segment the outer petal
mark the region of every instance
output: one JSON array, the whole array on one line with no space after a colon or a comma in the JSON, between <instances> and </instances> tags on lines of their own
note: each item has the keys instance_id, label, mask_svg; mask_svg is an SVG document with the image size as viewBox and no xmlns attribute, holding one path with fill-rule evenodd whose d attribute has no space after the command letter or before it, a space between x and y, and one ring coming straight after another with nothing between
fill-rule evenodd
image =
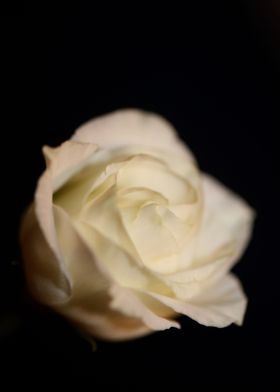
<instances>
[{"instance_id":1,"label":"outer petal","mask_svg":"<svg viewBox=\"0 0 280 392\"><path fill-rule=\"evenodd\" d=\"M208 175L203 175L203 188L205 204L201 230L199 234L196 255L196 266L202 265L213 262L220 257L225 256L228 252L228 269L240 258L246 247L251 237L253 221L255 216L253 209L242 199L216 180Z\"/></svg>"},{"instance_id":2,"label":"outer petal","mask_svg":"<svg viewBox=\"0 0 280 392\"><path fill-rule=\"evenodd\" d=\"M234 323L240 325L242 324L247 302L246 297L243 292L238 280L231 274L226 276L221 280L217 282L213 285L207 288L197 295L188 301L168 297L153 293L149 293L152 297L157 299L177 312L188 316L202 324L207 326L224 327Z\"/></svg>"},{"instance_id":3,"label":"outer petal","mask_svg":"<svg viewBox=\"0 0 280 392\"><path fill-rule=\"evenodd\" d=\"M130 317L123 316L120 312L112 310L108 313L101 312L99 313L90 311L90 309L72 306L65 310L64 315L70 319L77 327L95 337L106 340L113 341L122 341L141 337L150 334L152 331L146 325L141 322L141 320ZM108 300L105 305L108 306ZM62 315L63 311L61 311Z\"/></svg>"},{"instance_id":4,"label":"outer petal","mask_svg":"<svg viewBox=\"0 0 280 392\"><path fill-rule=\"evenodd\" d=\"M96 146L70 142L66 142L56 149L45 148L44 151L47 156L47 160L48 168L39 179L35 195L35 201L34 205L25 216L21 228L21 241L26 270L31 289L36 297L41 301L47 304L61 303L67 300L71 293L71 280L66 267L58 245L57 240L53 212L53 203L52 201L54 189L62 184L74 173L78 171L85 165L96 150Z\"/></svg>"},{"instance_id":5,"label":"outer petal","mask_svg":"<svg viewBox=\"0 0 280 392\"><path fill-rule=\"evenodd\" d=\"M203 217L200 231L194 244L193 260L187 267L162 277L165 282L169 285L180 299L186 300L203 291L207 282L216 281L222 278L238 260L242 255L249 241L251 235L254 216L254 211L243 200L217 181L208 175L203 175L204 206Z\"/></svg>"},{"instance_id":6,"label":"outer petal","mask_svg":"<svg viewBox=\"0 0 280 392\"><path fill-rule=\"evenodd\" d=\"M43 152L45 156L46 160L51 176L52 181L53 189L56 190L61 186L72 176L77 173L86 165L87 165L91 157L93 157L98 148L97 145L91 144L82 143L70 141L66 141L58 147L54 148L46 146L43 147Z\"/></svg>"},{"instance_id":7,"label":"outer petal","mask_svg":"<svg viewBox=\"0 0 280 392\"><path fill-rule=\"evenodd\" d=\"M150 156L141 155L133 158L119 169L117 180L118 187L127 189L132 188L146 188L160 194L164 197L169 200L171 204L192 203L197 197L196 191L186 179L176 175L176 173L172 172L166 165Z\"/></svg>"},{"instance_id":8,"label":"outer petal","mask_svg":"<svg viewBox=\"0 0 280 392\"><path fill-rule=\"evenodd\" d=\"M113 112L110 114L104 115L90 121L81 126L75 133L72 138L75 141L96 144L104 148L111 148L129 146L145 146L149 148L157 148L170 151L182 156L186 156L190 159L193 159L191 152L187 148L176 136L176 132L170 123L158 115L134 109L125 109Z\"/></svg>"},{"instance_id":9,"label":"outer petal","mask_svg":"<svg viewBox=\"0 0 280 392\"><path fill-rule=\"evenodd\" d=\"M54 190L65 182L72 175L80 170L85 165L96 150L96 146L71 142L66 142L56 149L45 148L45 154L48 150L48 169L43 174L39 180L35 194L35 212L41 229L47 242L57 258L60 259L56 238L53 215L53 203L52 199Z\"/></svg>"},{"instance_id":10,"label":"outer petal","mask_svg":"<svg viewBox=\"0 0 280 392\"><path fill-rule=\"evenodd\" d=\"M33 205L26 213L23 219L21 227L20 239L23 257L25 262L24 266L29 288L34 297L41 302L50 305L66 302L71 294L71 285L69 277L66 272L64 264L59 254L56 256L46 239L40 227L34 209Z\"/></svg>"},{"instance_id":11,"label":"outer petal","mask_svg":"<svg viewBox=\"0 0 280 392\"><path fill-rule=\"evenodd\" d=\"M172 326L178 326L177 322L170 321L155 314L147 307L133 294L133 290L127 288L123 288L116 284L113 276L111 276L104 263L97 258L82 239L72 224L68 217L61 208L55 206L55 218L59 244L72 279L72 295L69 301L61 306L55 306L56 310L72 320L93 335L112 340L127 339L143 335L155 330L160 330L168 328Z\"/></svg>"},{"instance_id":12,"label":"outer petal","mask_svg":"<svg viewBox=\"0 0 280 392\"><path fill-rule=\"evenodd\" d=\"M112 300L110 293L110 288L115 284L106 267L92 252L82 239L65 212L60 207L54 206L55 218L59 246L63 254L64 259L72 279L72 292L68 302L54 307L54 309L68 318L83 330L94 336L110 340L119 340L128 339L144 335L150 332L150 329L138 319L128 317L121 312L111 309L110 305Z\"/></svg>"},{"instance_id":13,"label":"outer petal","mask_svg":"<svg viewBox=\"0 0 280 392\"><path fill-rule=\"evenodd\" d=\"M113 286L111 289L111 295L113 296L113 300L111 304L112 308L120 311L130 317L134 317L143 321L144 324L152 330L163 330L171 328L171 327L180 328L180 324L178 322L166 319L157 315L151 310L134 294L132 290L118 286Z\"/></svg>"}]
</instances>

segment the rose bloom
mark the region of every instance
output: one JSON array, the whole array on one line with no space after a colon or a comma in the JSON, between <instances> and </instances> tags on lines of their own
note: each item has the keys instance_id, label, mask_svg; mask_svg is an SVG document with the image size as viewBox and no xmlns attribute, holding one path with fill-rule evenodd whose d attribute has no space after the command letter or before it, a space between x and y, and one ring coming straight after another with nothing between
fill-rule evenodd
<instances>
[{"instance_id":1,"label":"rose bloom","mask_svg":"<svg viewBox=\"0 0 280 392\"><path fill-rule=\"evenodd\" d=\"M200 172L194 157L187 147L179 140L172 126L160 116L136 110L120 110L90 121L78 129L70 140L55 148L43 147L47 168L38 182L34 202L24 216L21 228L21 244L27 280L30 291L37 300L65 316L82 330L96 337L112 340L120 340L138 337L152 332L180 326L176 319L178 315L183 314L206 326L225 327L232 323L241 325L246 307L246 297L237 278L229 272L241 256L250 238L254 214L252 209L240 198L210 176Z\"/></svg>"}]
</instances>

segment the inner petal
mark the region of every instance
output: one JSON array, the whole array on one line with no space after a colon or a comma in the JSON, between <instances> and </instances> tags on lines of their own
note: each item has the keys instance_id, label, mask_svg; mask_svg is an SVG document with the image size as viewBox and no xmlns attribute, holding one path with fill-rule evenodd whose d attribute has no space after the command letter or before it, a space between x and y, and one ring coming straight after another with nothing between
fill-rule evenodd
<instances>
[{"instance_id":1,"label":"inner petal","mask_svg":"<svg viewBox=\"0 0 280 392\"><path fill-rule=\"evenodd\" d=\"M115 185L111 175L101 186L101 190L97 188L95 191L95 197L89 199L87 203L83 207L78 217L78 221L86 223L97 230L102 235L126 251L137 260L140 259L132 242L127 234L119 213L116 202Z\"/></svg>"},{"instance_id":2,"label":"inner petal","mask_svg":"<svg viewBox=\"0 0 280 392\"><path fill-rule=\"evenodd\" d=\"M186 180L174 173L160 161L146 156L139 155L130 160L129 162L120 169L117 175L117 185L119 189L124 188L146 188L158 193L167 199L168 199L169 203L175 204L182 203L193 203L196 199L197 195L194 189Z\"/></svg>"},{"instance_id":3,"label":"inner petal","mask_svg":"<svg viewBox=\"0 0 280 392\"><path fill-rule=\"evenodd\" d=\"M175 238L169 230L162 224L162 220L156 209L157 205L153 203L145 206L138 210L137 208L125 208L121 210L121 217L122 215L124 225L138 252L144 264L150 267L156 260L173 255L179 251L178 244Z\"/></svg>"},{"instance_id":4,"label":"inner petal","mask_svg":"<svg viewBox=\"0 0 280 392\"><path fill-rule=\"evenodd\" d=\"M161 205L168 205L168 200L163 196L159 193L146 188L137 187L133 188L123 188L117 191L118 208L130 208L128 207L136 208L142 208L140 207L149 202L150 203L155 203Z\"/></svg>"}]
</instances>

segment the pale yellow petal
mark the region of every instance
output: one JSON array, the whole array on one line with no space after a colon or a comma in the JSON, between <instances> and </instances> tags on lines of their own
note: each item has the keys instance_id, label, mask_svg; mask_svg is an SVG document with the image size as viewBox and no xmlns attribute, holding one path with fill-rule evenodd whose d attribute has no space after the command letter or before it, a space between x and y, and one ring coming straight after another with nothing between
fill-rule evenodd
<instances>
[{"instance_id":1,"label":"pale yellow petal","mask_svg":"<svg viewBox=\"0 0 280 392\"><path fill-rule=\"evenodd\" d=\"M68 300L71 295L71 281L65 267L63 259L58 250L53 250L47 241L40 227L34 209L33 205L26 213L21 224L20 237L21 246L24 263L24 267L29 288L34 297L45 304L51 305L59 303L63 303Z\"/></svg>"},{"instance_id":2,"label":"pale yellow petal","mask_svg":"<svg viewBox=\"0 0 280 392\"><path fill-rule=\"evenodd\" d=\"M168 273L161 277L173 290L179 298L184 299L191 298L202 290L205 282L211 282L216 281L226 274L242 255L247 245L251 235L254 216L253 210L239 197L227 189L211 177L205 175L203 178L203 186L204 204L201 228L196 234L193 242L180 254L177 271L167 271ZM185 266L181 261L183 256L186 261Z\"/></svg>"},{"instance_id":3,"label":"pale yellow petal","mask_svg":"<svg viewBox=\"0 0 280 392\"><path fill-rule=\"evenodd\" d=\"M76 296L76 289L80 296L82 290L100 291L101 289L108 288L109 284L112 280L112 277L105 266L98 258L92 249L86 246L85 242L76 229L73 223L63 209L57 206L54 206L55 227L57 236L58 245L66 267L72 279L72 295Z\"/></svg>"},{"instance_id":4,"label":"pale yellow petal","mask_svg":"<svg viewBox=\"0 0 280 392\"><path fill-rule=\"evenodd\" d=\"M49 171L51 174L53 189L56 190L62 186L66 181L76 173L77 173L84 167L88 164L90 158L95 154L97 150L97 146L93 144L89 144L76 142L72 141L66 141L58 147L54 148L46 146L43 149L48 167Z\"/></svg>"},{"instance_id":5,"label":"pale yellow petal","mask_svg":"<svg viewBox=\"0 0 280 392\"><path fill-rule=\"evenodd\" d=\"M86 243L88 248L93 252L100 261L115 282L121 286L136 289L157 291L170 296L171 291L167 285L147 268L143 264L139 264L125 248L110 239L107 235L86 222L76 221L74 225L80 235Z\"/></svg>"},{"instance_id":6,"label":"pale yellow petal","mask_svg":"<svg viewBox=\"0 0 280 392\"><path fill-rule=\"evenodd\" d=\"M96 118L82 125L75 133L72 138L75 141L89 143L93 143L103 148L115 148L125 146L146 146L150 148L154 147L176 153L189 159L193 159L191 152L187 148L177 137L176 132L171 124L159 115L135 109L123 109Z\"/></svg>"},{"instance_id":7,"label":"pale yellow petal","mask_svg":"<svg viewBox=\"0 0 280 392\"><path fill-rule=\"evenodd\" d=\"M91 146L84 144L71 142L67 142L55 149L47 148L44 149L47 159L48 167L39 180L36 188L34 206L25 217L21 229L21 239L25 263L25 267L29 278L31 289L36 297L45 303L56 303L66 301L71 293L71 287L72 283L58 244L53 212L53 192L56 187L61 185L65 181L76 171L78 171L96 150L96 146Z\"/></svg>"},{"instance_id":8,"label":"pale yellow petal","mask_svg":"<svg viewBox=\"0 0 280 392\"><path fill-rule=\"evenodd\" d=\"M115 249L111 256L107 241L102 244L102 237L93 237L93 232L89 232L86 227L80 224L76 225L78 232L71 223L66 214L59 207L55 207L55 217L59 244L61 248L73 281L73 287L71 299L65 305L55 307L58 311L68 317L83 328L97 336L112 340L125 339L143 335L155 330L169 329L171 326L178 327L178 323L171 321L159 316L146 307L131 289L119 286L116 282L119 276L123 279L122 283L125 284L125 274L128 278L128 282L136 282L139 273L138 269L129 265L130 261L126 259L122 252ZM79 231L85 239L89 239L87 246L78 233ZM91 244L94 244L95 254L91 248ZM99 250L104 258L99 259ZM145 281L141 283L142 287Z\"/></svg>"},{"instance_id":9,"label":"pale yellow petal","mask_svg":"<svg viewBox=\"0 0 280 392\"><path fill-rule=\"evenodd\" d=\"M119 189L136 188L145 188L158 193L167 199L173 204L190 203L194 203L197 198L197 192L186 179L179 176L168 168L165 164L150 157L142 155L140 155L131 160L119 170L117 177L117 185Z\"/></svg>"},{"instance_id":10,"label":"pale yellow petal","mask_svg":"<svg viewBox=\"0 0 280 392\"><path fill-rule=\"evenodd\" d=\"M212 255L214 258L209 258L207 262L198 266L194 265L171 273L158 274L158 277L166 283L179 299L189 300L205 289L205 285L210 284L218 280L229 271L229 267L230 253L226 252ZM192 257L194 250L190 249L191 255Z\"/></svg>"},{"instance_id":11,"label":"pale yellow petal","mask_svg":"<svg viewBox=\"0 0 280 392\"><path fill-rule=\"evenodd\" d=\"M121 248L115 243L111 241L103 234L93 227L83 222L76 222L75 226L87 245L100 261L114 282L122 286L127 287L139 288L144 289L148 284L150 279L149 275L144 268L138 265L128 252Z\"/></svg>"},{"instance_id":12,"label":"pale yellow petal","mask_svg":"<svg viewBox=\"0 0 280 392\"><path fill-rule=\"evenodd\" d=\"M93 336L109 340L122 340L129 339L145 335L151 331L139 318L129 317L121 311L115 310L111 308L112 295L109 288L116 284L112 271L109 271L106 264L98 258L98 246L94 251L91 246L88 246L85 241L80 229L75 228L67 215L60 207L54 206L55 220L59 246L63 254L64 259L72 279L72 289L71 296L68 301L62 304L54 304L54 309L69 319L80 328ZM124 272L129 272L127 267ZM115 258L118 254L114 252Z\"/></svg>"},{"instance_id":13,"label":"pale yellow petal","mask_svg":"<svg viewBox=\"0 0 280 392\"><path fill-rule=\"evenodd\" d=\"M159 316L151 310L144 303L141 299L137 297L131 289L125 288L118 286L113 286L110 291L113 298L111 304L112 309L117 310L127 315L127 316L142 320L145 325L152 330L163 330L171 328L171 327L180 328L180 324L178 322L167 319Z\"/></svg>"},{"instance_id":14,"label":"pale yellow petal","mask_svg":"<svg viewBox=\"0 0 280 392\"><path fill-rule=\"evenodd\" d=\"M86 164L88 160L96 151L96 146L72 142L66 142L50 153L50 148L47 149L50 161L48 169L42 175L38 182L35 194L35 211L40 227L47 242L59 261L60 258L59 251L57 244L53 213L53 193L56 188L60 186L72 175L77 172Z\"/></svg>"},{"instance_id":15,"label":"pale yellow petal","mask_svg":"<svg viewBox=\"0 0 280 392\"><path fill-rule=\"evenodd\" d=\"M117 208L114 182L110 182L110 176L103 184L102 188L105 193L103 195L100 190L98 195L96 194L94 198L86 203L82 209L77 219L80 222L85 223L98 231L99 233L118 246L122 248L132 256L137 261L139 257L133 243L127 233Z\"/></svg>"},{"instance_id":16,"label":"pale yellow petal","mask_svg":"<svg viewBox=\"0 0 280 392\"><path fill-rule=\"evenodd\" d=\"M172 233L163 225L160 217L157 213L155 204L149 204L139 209L141 210L135 212L133 208L122 209L121 214L125 228L143 262L148 268L157 269L158 263L161 263L162 258L173 255L179 251L178 245Z\"/></svg>"},{"instance_id":17,"label":"pale yellow petal","mask_svg":"<svg viewBox=\"0 0 280 392\"><path fill-rule=\"evenodd\" d=\"M196 256L196 265L202 265L211 261L215 262L215 257L213 257L216 253L218 257L227 250L229 255L229 269L241 257L251 237L253 222L255 214L252 208L242 199L216 180L208 175L203 175L203 182L204 204L204 211L201 230L198 236L198 240Z\"/></svg>"},{"instance_id":18,"label":"pale yellow petal","mask_svg":"<svg viewBox=\"0 0 280 392\"><path fill-rule=\"evenodd\" d=\"M158 294L152 293L148 293L153 297L157 299L167 306L171 307L177 313L186 315L200 323L207 326L224 327L234 323L240 325L242 324L247 303L247 299L237 278L229 274L211 286L207 287L188 301L184 301L177 298L172 298Z\"/></svg>"}]
</instances>

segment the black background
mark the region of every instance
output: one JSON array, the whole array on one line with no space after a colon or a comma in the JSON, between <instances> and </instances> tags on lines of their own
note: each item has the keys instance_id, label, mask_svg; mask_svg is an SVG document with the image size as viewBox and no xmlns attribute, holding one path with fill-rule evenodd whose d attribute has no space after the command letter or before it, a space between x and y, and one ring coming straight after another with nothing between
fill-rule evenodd
<instances>
[{"instance_id":1,"label":"black background","mask_svg":"<svg viewBox=\"0 0 280 392\"><path fill-rule=\"evenodd\" d=\"M262 381L269 383L276 381L279 364L279 210L278 174L279 88L279 12L276 2L244 2L226 7L201 2L181 15L180 9L163 20L158 13L154 18L147 7L137 22L135 16L139 10L131 10L125 24L111 11L112 23L109 17L94 10L53 17L32 17L30 13L6 16L2 21L2 86L1 166L2 214L0 293L0 350L2 374L20 375L30 380L35 374L45 380L60 377L67 380L79 377L90 381L92 390L98 390L97 384L108 383L134 386L149 381L179 384L184 387L204 385L256 384ZM234 269L242 281L250 302L243 327L231 326L225 329L206 328L185 317L181 319L182 329L160 332L145 338L125 343L97 342L97 351L93 352L91 346L65 320L32 302L25 289L18 239L20 216L32 198L37 179L44 167L41 151L42 144L57 145L69 137L77 126L92 117L123 107L136 107L157 112L170 120L195 154L202 170L209 172L245 198L258 211L253 238L241 262Z\"/></svg>"}]
</instances>

